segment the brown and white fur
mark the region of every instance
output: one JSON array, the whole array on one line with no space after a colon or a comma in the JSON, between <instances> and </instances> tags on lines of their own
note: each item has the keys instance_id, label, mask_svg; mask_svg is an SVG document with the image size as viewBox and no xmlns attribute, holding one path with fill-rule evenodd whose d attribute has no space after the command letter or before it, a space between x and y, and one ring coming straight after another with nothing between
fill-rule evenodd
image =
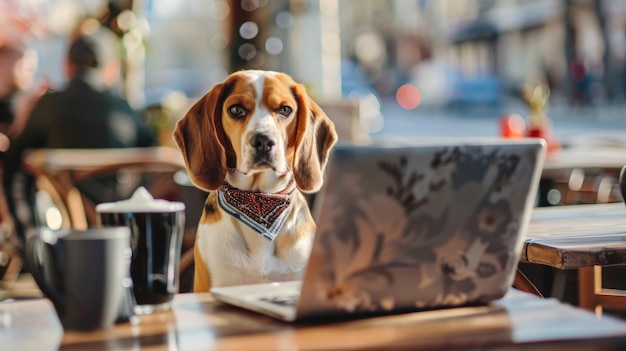
<instances>
[{"instance_id":1,"label":"brown and white fur","mask_svg":"<svg viewBox=\"0 0 626 351\"><path fill-rule=\"evenodd\" d=\"M268 71L241 71L232 74L197 101L177 124L174 133L174 138L182 153L191 179L197 187L210 191L198 226L194 252L195 265L194 292L209 291L212 286L223 286L300 279L307 261L316 227L302 192L309 193L318 191L323 184L323 173L331 149L337 139L334 124L321 109L307 94L304 87L296 82L287 74ZM282 191L295 181L296 189L293 195L291 213L274 241L268 240L220 208L215 190L225 182L238 189L256 192L275 193Z\"/></svg>"}]
</instances>

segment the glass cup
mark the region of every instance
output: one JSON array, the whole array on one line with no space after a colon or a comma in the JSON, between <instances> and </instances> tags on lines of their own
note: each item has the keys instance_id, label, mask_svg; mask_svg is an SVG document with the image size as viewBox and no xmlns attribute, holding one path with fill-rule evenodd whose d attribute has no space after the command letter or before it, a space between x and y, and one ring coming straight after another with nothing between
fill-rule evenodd
<instances>
[{"instance_id":1,"label":"glass cup","mask_svg":"<svg viewBox=\"0 0 626 351\"><path fill-rule=\"evenodd\" d=\"M132 279L135 304L134 313L143 314L169 309L172 298L179 288L179 270L180 254L185 222L185 205L181 202L172 202L153 198L145 188L139 187L129 200L100 204L96 206L97 218L97 224L102 227L117 226L127 226L131 232L130 244L132 252L130 267L130 275Z\"/></svg>"}]
</instances>

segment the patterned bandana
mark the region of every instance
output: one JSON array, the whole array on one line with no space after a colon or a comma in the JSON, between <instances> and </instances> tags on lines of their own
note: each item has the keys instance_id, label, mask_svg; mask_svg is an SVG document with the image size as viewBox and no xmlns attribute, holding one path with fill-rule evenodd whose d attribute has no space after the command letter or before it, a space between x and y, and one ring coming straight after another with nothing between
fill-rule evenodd
<instances>
[{"instance_id":1,"label":"patterned bandana","mask_svg":"<svg viewBox=\"0 0 626 351\"><path fill-rule=\"evenodd\" d=\"M218 190L218 203L222 209L247 225L270 241L274 239L282 227L290 211L291 196L296 188L290 184L286 189L279 193L267 193L247 191L235 188L225 182Z\"/></svg>"}]
</instances>

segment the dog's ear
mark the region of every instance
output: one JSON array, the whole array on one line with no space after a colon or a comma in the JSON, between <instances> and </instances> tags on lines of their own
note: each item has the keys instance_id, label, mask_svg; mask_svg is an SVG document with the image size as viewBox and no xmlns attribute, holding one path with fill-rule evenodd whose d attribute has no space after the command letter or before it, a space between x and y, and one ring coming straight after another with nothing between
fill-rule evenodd
<instances>
[{"instance_id":1,"label":"dog's ear","mask_svg":"<svg viewBox=\"0 0 626 351\"><path fill-rule=\"evenodd\" d=\"M324 112L308 95L302 85L297 84L292 87L292 91L298 103L297 122L296 132L295 153L293 168L294 177L297 185L300 190L307 193L319 191L323 183L323 175L329 155L330 150L337 140L337 135L335 129L334 124Z\"/></svg>"},{"instance_id":2,"label":"dog's ear","mask_svg":"<svg viewBox=\"0 0 626 351\"><path fill-rule=\"evenodd\" d=\"M224 82L216 85L192 106L184 117L177 122L173 134L174 139L182 153L190 178L195 185L207 191L219 188L225 178L229 162L229 155L234 153L231 146L224 133L221 120Z\"/></svg>"}]
</instances>

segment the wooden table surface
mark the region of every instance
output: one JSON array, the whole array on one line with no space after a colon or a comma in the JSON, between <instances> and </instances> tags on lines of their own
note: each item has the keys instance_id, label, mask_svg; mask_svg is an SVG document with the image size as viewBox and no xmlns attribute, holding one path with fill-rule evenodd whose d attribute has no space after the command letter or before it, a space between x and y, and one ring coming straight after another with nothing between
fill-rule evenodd
<instances>
[{"instance_id":1,"label":"wooden table surface","mask_svg":"<svg viewBox=\"0 0 626 351\"><path fill-rule=\"evenodd\" d=\"M104 168L114 165L119 166L148 167L155 164L167 165L173 168L184 169L184 162L180 151L173 147L157 146L159 147L128 148L116 149L112 148L104 149L44 149L28 150L23 159L23 165L28 172L36 176L40 174L67 173L78 180L89 176L93 171L101 172Z\"/></svg>"},{"instance_id":2,"label":"wooden table surface","mask_svg":"<svg viewBox=\"0 0 626 351\"><path fill-rule=\"evenodd\" d=\"M597 265L602 266L621 264L626 264L626 206L622 203L577 205L538 208L534 209L529 226L521 257L522 261L544 264L561 269L573 269Z\"/></svg>"},{"instance_id":3,"label":"wooden table surface","mask_svg":"<svg viewBox=\"0 0 626 351\"><path fill-rule=\"evenodd\" d=\"M109 330L84 333L64 332L48 299L0 302L0 350L134 350L142 348L153 350L307 350L321 349L362 350L390 350L399 349L432 350L491 349L523 349L617 350L626 349L626 322L605 315L599 319L592 313L559 302L555 299L542 299L513 289L506 297L487 306L458 308L336 322L291 325L214 302L209 294L180 294L175 297L172 311L139 317L136 323L119 324ZM626 263L626 207L622 204L580 205L570 208L541 208L534 211L522 253L522 260L553 265L560 268ZM546 161L546 170L575 167L581 159L568 156L567 151ZM599 168L614 167L625 157L616 153L602 158L591 155L585 163ZM575 248L577 235L598 240L597 248L591 242L582 255L563 254L563 248Z\"/></svg>"},{"instance_id":4,"label":"wooden table surface","mask_svg":"<svg viewBox=\"0 0 626 351\"><path fill-rule=\"evenodd\" d=\"M565 293L566 270L577 269L578 299L578 306L600 314L604 308L624 310L626 306L626 291L622 290L603 288L602 267L626 264L626 206L621 202L608 204L573 205L541 208L534 209L521 255L521 261L541 264L556 268L552 289L552 296L563 298Z\"/></svg>"},{"instance_id":5,"label":"wooden table surface","mask_svg":"<svg viewBox=\"0 0 626 351\"><path fill-rule=\"evenodd\" d=\"M64 333L49 299L39 299L0 303L0 350L137 350L143 348L154 350L386 350L402 349L423 350L497 349L502 350L519 348L549 350L555 349L580 350L619 350L626 346L626 322L609 317L597 318L592 313L559 302L555 299L544 299L512 289L506 297L486 306L468 307L409 313L397 315L313 324L288 324L215 302L209 294L180 294L175 297L172 310L140 317L134 324L126 323L118 324L111 329L84 333L74 332Z\"/></svg>"}]
</instances>

